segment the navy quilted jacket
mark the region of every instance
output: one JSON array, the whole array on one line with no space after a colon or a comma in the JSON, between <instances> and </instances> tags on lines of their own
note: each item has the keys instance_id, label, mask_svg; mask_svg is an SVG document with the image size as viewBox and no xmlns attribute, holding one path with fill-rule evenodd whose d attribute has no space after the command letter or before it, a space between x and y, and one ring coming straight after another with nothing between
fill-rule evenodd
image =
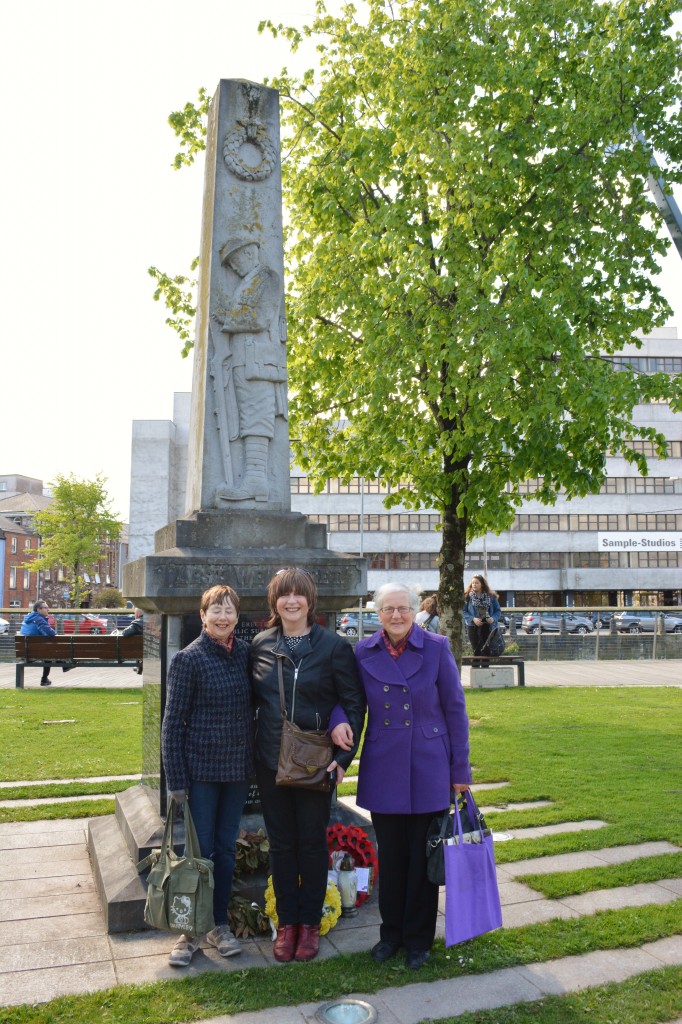
<instances>
[{"instance_id":1,"label":"navy quilted jacket","mask_svg":"<svg viewBox=\"0 0 682 1024\"><path fill-rule=\"evenodd\" d=\"M250 684L247 671L249 644L235 637L230 654L204 630L197 639L172 657L167 678L167 699L162 728L162 753L168 789L172 791L186 789L190 781L238 781L251 778L254 771L254 728Z\"/></svg>"}]
</instances>

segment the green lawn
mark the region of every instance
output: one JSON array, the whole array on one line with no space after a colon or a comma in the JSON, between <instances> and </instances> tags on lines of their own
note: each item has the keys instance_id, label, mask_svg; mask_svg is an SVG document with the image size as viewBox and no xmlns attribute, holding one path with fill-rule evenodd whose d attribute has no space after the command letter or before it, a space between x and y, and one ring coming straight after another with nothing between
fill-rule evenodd
<instances>
[{"instance_id":1,"label":"green lawn","mask_svg":"<svg viewBox=\"0 0 682 1024\"><path fill-rule=\"evenodd\" d=\"M0 690L0 721L2 728L2 744L0 750L0 777L4 782L115 775L139 773L142 759L142 694L139 688L114 690L94 689L52 690Z\"/></svg>"},{"instance_id":2,"label":"green lawn","mask_svg":"<svg viewBox=\"0 0 682 1024\"><path fill-rule=\"evenodd\" d=\"M545 799L554 802L548 807L489 814L488 820L497 830L592 818L606 820L607 828L496 845L498 863L553 853L664 839L682 846L682 769L679 739L682 693L671 688L613 689L528 689L468 692L475 782L509 780L509 787L479 794L484 805ZM483 972L597 950L632 946L682 932L682 900L663 906L646 906L495 932L448 951L438 942L432 959L417 977L402 966L375 965L365 953L340 956L328 961L216 974L57 1000L41 1006L0 1011L0 1022L19 1024L83 1024L96 1020L134 1024L198 1020L219 1014L322 1001L344 994ZM83 691L48 695L67 700L68 706L48 717L73 717L99 732L86 734L75 745L66 725L51 733L50 756L30 754L35 738L45 738L43 693L5 693L0 700L4 713L5 697L14 717L11 754L3 747L3 778L49 778L140 771L140 707L123 705L131 697L123 691L108 694ZM644 1024L675 1019L682 1011L682 971L664 969L618 986L462 1018L462 1024L572 1024L589 1016L591 1024ZM622 865L532 878L530 883L551 896L680 875L682 853ZM84 740L99 746L91 755L99 767L84 769L80 744ZM115 746L125 731L127 725L127 751ZM122 721L121 729L109 728L111 720ZM83 704L72 703L75 696L84 696Z\"/></svg>"}]
</instances>

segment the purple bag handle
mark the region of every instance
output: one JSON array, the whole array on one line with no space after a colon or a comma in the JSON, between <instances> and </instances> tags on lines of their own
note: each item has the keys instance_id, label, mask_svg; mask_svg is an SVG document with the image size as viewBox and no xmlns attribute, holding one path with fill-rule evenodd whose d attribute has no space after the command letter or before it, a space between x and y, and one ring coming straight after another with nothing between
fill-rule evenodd
<instances>
[{"instance_id":1,"label":"purple bag handle","mask_svg":"<svg viewBox=\"0 0 682 1024\"><path fill-rule=\"evenodd\" d=\"M480 824L480 815L472 793L471 789L467 789L464 794L467 805L470 821L477 826L481 836L481 843L484 838L483 830ZM458 795L455 793L454 808L454 820L456 824L459 844L463 845L463 832L460 813L458 803Z\"/></svg>"}]
</instances>

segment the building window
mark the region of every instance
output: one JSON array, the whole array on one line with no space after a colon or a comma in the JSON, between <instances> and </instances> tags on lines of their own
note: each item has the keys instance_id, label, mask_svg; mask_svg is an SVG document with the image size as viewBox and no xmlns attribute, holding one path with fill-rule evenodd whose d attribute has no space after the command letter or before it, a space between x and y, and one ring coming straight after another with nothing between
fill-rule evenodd
<instances>
[{"instance_id":1,"label":"building window","mask_svg":"<svg viewBox=\"0 0 682 1024\"><path fill-rule=\"evenodd\" d=\"M30 573L28 569L24 569L24 579L23 586L25 590L29 589L30 585Z\"/></svg>"},{"instance_id":2,"label":"building window","mask_svg":"<svg viewBox=\"0 0 682 1024\"><path fill-rule=\"evenodd\" d=\"M11 539L11 553L16 555L17 551L17 538L14 534Z\"/></svg>"},{"instance_id":3,"label":"building window","mask_svg":"<svg viewBox=\"0 0 682 1024\"><path fill-rule=\"evenodd\" d=\"M51 579L51 570L47 568L44 572L43 577L45 581L50 581Z\"/></svg>"},{"instance_id":4,"label":"building window","mask_svg":"<svg viewBox=\"0 0 682 1024\"><path fill-rule=\"evenodd\" d=\"M9 589L16 589L16 567L12 566L9 570Z\"/></svg>"},{"instance_id":5,"label":"building window","mask_svg":"<svg viewBox=\"0 0 682 1024\"><path fill-rule=\"evenodd\" d=\"M677 567L682 566L682 553L671 551L651 551L647 552L630 552L630 564L632 568L668 567Z\"/></svg>"}]
</instances>

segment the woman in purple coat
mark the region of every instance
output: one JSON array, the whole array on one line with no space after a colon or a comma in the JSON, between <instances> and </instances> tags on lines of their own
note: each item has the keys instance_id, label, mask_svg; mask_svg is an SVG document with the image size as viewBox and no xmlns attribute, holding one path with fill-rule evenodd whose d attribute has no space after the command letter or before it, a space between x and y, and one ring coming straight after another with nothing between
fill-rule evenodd
<instances>
[{"instance_id":1,"label":"woman in purple coat","mask_svg":"<svg viewBox=\"0 0 682 1024\"><path fill-rule=\"evenodd\" d=\"M426 835L432 817L448 808L455 793L466 791L470 782L468 719L458 671L446 637L423 630L415 622L420 597L409 587L400 583L387 583L376 591L374 601L383 629L356 644L355 653L368 704L368 719L359 768L357 804L370 810L378 845L379 879L380 940L370 953L377 962L387 961L403 946L407 968L418 969L426 962L434 939L438 907L438 887L429 882L426 872Z\"/></svg>"}]
</instances>

